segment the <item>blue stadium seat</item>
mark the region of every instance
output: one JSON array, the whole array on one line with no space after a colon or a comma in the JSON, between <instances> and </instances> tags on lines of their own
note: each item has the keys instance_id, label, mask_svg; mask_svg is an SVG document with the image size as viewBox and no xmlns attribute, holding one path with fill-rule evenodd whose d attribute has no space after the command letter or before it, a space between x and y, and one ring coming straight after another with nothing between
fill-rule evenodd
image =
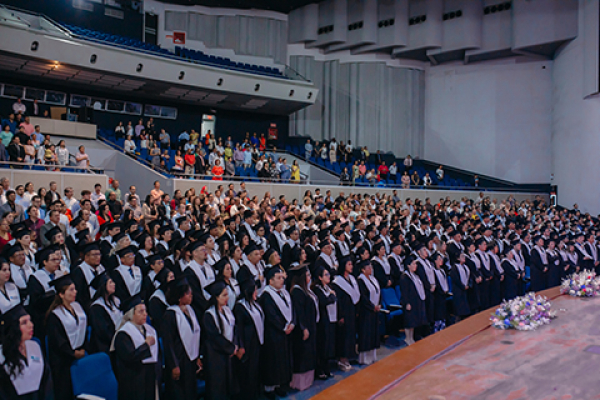
<instances>
[{"instance_id":1,"label":"blue stadium seat","mask_svg":"<svg viewBox=\"0 0 600 400\"><path fill-rule=\"evenodd\" d=\"M92 355L86 356L74 362L71 368L71 372L73 392L76 397L83 394L94 395L109 400L117 400L118 390L118 386L117 381L113 372L109 356L104 353L97 353Z\"/></svg>"}]
</instances>

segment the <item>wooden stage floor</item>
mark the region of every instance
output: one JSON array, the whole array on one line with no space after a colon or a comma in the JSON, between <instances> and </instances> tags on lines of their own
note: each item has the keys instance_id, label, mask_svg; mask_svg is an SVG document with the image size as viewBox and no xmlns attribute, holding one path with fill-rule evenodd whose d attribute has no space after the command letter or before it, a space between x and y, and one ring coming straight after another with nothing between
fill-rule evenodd
<instances>
[{"instance_id":1,"label":"wooden stage floor","mask_svg":"<svg viewBox=\"0 0 600 400\"><path fill-rule=\"evenodd\" d=\"M530 332L504 331L490 327L489 317L493 309L480 313L397 352L349 377L312 398L321 400L348 399L420 400L425 399L439 400L470 399L501 400L600 399L600 381L595 374L600 368L600 298L582 299L560 296L558 287L539 293L552 299L552 308L558 311L558 318L547 325Z\"/></svg>"}]
</instances>

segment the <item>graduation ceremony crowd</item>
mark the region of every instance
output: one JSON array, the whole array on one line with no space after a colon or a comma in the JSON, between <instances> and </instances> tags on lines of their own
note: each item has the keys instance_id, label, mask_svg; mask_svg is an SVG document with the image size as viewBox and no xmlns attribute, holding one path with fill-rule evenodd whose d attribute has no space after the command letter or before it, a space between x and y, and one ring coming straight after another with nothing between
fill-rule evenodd
<instances>
[{"instance_id":1,"label":"graduation ceremony crowd","mask_svg":"<svg viewBox=\"0 0 600 400\"><path fill-rule=\"evenodd\" d=\"M402 201L392 194L336 196L307 192L305 198L292 201L266 193L262 199L230 185L228 191L175 193L170 201L157 182L145 201L153 206L142 214L126 207L119 216L106 206L106 197L121 202L121 190L102 196L84 190L81 200L68 202L54 189L44 207L46 216L45 229L31 223L15 203L13 190L8 188L1 199L0 238L7 239L0 253L0 399L73 399L70 366L79 359L98 352L109 353L118 384L119 400L197 399L197 379L205 379L207 399L247 399L284 397L292 390L306 390L317 379L329 379L335 370L348 371L357 363L367 365L376 361L376 352L386 335L396 335L403 329L408 345L453 323L530 290L537 291L557 285L566 274L584 268L599 270L600 258L595 236L599 234L599 220L577 210L547 206L540 197L520 202L511 197L493 200L481 193L473 199L429 201L417 199ZM382 305L383 291L392 291L399 299L402 316L390 318L390 308ZM29 207L27 213L36 215L40 210ZM123 200L140 195L130 191Z\"/></svg>"}]
</instances>

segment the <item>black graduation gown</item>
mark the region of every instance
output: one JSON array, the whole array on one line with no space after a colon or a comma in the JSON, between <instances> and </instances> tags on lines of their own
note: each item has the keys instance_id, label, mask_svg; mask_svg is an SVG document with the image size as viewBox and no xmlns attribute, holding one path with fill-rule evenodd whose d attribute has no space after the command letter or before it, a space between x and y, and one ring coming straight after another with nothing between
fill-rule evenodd
<instances>
[{"instance_id":1,"label":"black graduation gown","mask_svg":"<svg viewBox=\"0 0 600 400\"><path fill-rule=\"evenodd\" d=\"M434 321L445 321L447 317L447 304L446 302L448 297L447 293L443 290L437 273L435 273L436 288L433 293L434 313ZM443 265L442 270L443 272ZM447 282L447 276L446 279Z\"/></svg>"},{"instance_id":2,"label":"black graduation gown","mask_svg":"<svg viewBox=\"0 0 600 400\"><path fill-rule=\"evenodd\" d=\"M292 258L293 252L297 245L292 246L288 243L285 243L282 250L281 257L281 263L282 265L286 270L290 268L291 263L293 262Z\"/></svg>"},{"instance_id":3,"label":"black graduation gown","mask_svg":"<svg viewBox=\"0 0 600 400\"><path fill-rule=\"evenodd\" d=\"M411 278L406 273L402 277L400 283L402 296L401 300L404 312L404 324L405 328L417 328L421 326L429 324L426 313L426 305L425 300L421 300L415 285ZM406 306L410 304L410 310L408 310Z\"/></svg>"},{"instance_id":4,"label":"black graduation gown","mask_svg":"<svg viewBox=\"0 0 600 400\"><path fill-rule=\"evenodd\" d=\"M315 275L317 270L318 271L320 267L328 271L329 271L331 276L335 276L338 272L332 269L332 268L322 257L318 256L311 271L311 274Z\"/></svg>"},{"instance_id":5,"label":"black graduation gown","mask_svg":"<svg viewBox=\"0 0 600 400\"><path fill-rule=\"evenodd\" d=\"M158 243L156 246L156 251L161 257L166 258L169 254L169 249L166 248L162 243Z\"/></svg>"},{"instance_id":6,"label":"black graduation gown","mask_svg":"<svg viewBox=\"0 0 600 400\"><path fill-rule=\"evenodd\" d=\"M356 318L358 302L356 305L352 302L352 298L340 287L332 282L332 287L337 296L337 315L338 321L336 326L335 347L335 352L337 357L342 358L357 359L356 346Z\"/></svg>"},{"instance_id":7,"label":"black graduation gown","mask_svg":"<svg viewBox=\"0 0 600 400\"><path fill-rule=\"evenodd\" d=\"M547 281L548 271L544 272L544 268L548 268L548 264L543 262L537 248L532 248L530 256L530 273L531 283L530 290L535 292L543 290L547 288Z\"/></svg>"},{"instance_id":8,"label":"black graduation gown","mask_svg":"<svg viewBox=\"0 0 600 400\"><path fill-rule=\"evenodd\" d=\"M216 322L211 314L206 312L203 318L203 333L206 339L203 342L203 367L205 371L206 389L206 393L205 398L211 400L220 400L229 399L238 392L237 382L234 378L233 367L233 354L237 345L239 345L236 329L234 329L233 341L230 341L220 333Z\"/></svg>"},{"instance_id":9,"label":"black graduation gown","mask_svg":"<svg viewBox=\"0 0 600 400\"><path fill-rule=\"evenodd\" d=\"M317 341L317 350L316 354L317 358L317 362L316 371L317 375L324 373L329 374L328 362L335 356L335 339L336 321L330 321L329 314L326 307L337 302L336 294L331 292L327 295L324 293L320 286L316 286L314 292L318 299L320 320L317 324L317 333L316 337Z\"/></svg>"},{"instance_id":10,"label":"black graduation gown","mask_svg":"<svg viewBox=\"0 0 600 400\"><path fill-rule=\"evenodd\" d=\"M237 398L247 400L254 400L258 398L261 392L260 369L260 359L261 345L257 330L252 317L245 307L237 302L233 310L236 321L236 328L238 335L240 348L244 348L245 352L241 360L236 357L233 359L234 375L237 378L239 391Z\"/></svg>"},{"instance_id":11,"label":"black graduation gown","mask_svg":"<svg viewBox=\"0 0 600 400\"><path fill-rule=\"evenodd\" d=\"M110 350L110 346L115 333L116 328L112 319L104 307L98 304L90 306L89 317L89 324L91 328L91 331L89 347L89 352L92 353L103 352L109 354Z\"/></svg>"},{"instance_id":12,"label":"black graduation gown","mask_svg":"<svg viewBox=\"0 0 600 400\"><path fill-rule=\"evenodd\" d=\"M120 299L125 300L136 294L130 294L128 287L124 279L121 274L118 270L112 270L112 273L110 274L111 278L115 283L115 295ZM132 269L135 266L131 266ZM141 290L141 284L140 286L140 292Z\"/></svg>"},{"instance_id":13,"label":"black graduation gown","mask_svg":"<svg viewBox=\"0 0 600 400\"><path fill-rule=\"evenodd\" d=\"M516 270L514 266L507 260L503 260L501 265L504 270L504 274L505 278L504 283L504 300L510 300L518 296L520 292L521 281L523 280L517 277L522 273L520 270Z\"/></svg>"},{"instance_id":14,"label":"black graduation gown","mask_svg":"<svg viewBox=\"0 0 600 400\"><path fill-rule=\"evenodd\" d=\"M287 386L291 382L292 376L292 365L291 334L287 336L284 330L287 323L284 317L275 302L269 294L263 293L259 299L259 303L261 306L265 315L264 343L261 353L261 360L260 364L263 384L269 386ZM296 326L295 313L292 306L292 323Z\"/></svg>"},{"instance_id":15,"label":"black graduation gown","mask_svg":"<svg viewBox=\"0 0 600 400\"><path fill-rule=\"evenodd\" d=\"M380 288L384 289L389 287L393 287L394 281L392 275L392 270L390 264L390 274L386 273L381 263L374 258L371 262L373 268L373 272L374 276L377 280L380 286ZM390 282L390 286L388 286L388 282Z\"/></svg>"},{"instance_id":16,"label":"black graduation gown","mask_svg":"<svg viewBox=\"0 0 600 400\"><path fill-rule=\"evenodd\" d=\"M201 284L200 280L192 268L186 268L183 274L187 279L193 294L192 307L197 316L202 316L208 307L208 301L204 296L204 289ZM203 323L203 321L198 321Z\"/></svg>"},{"instance_id":17,"label":"black graduation gown","mask_svg":"<svg viewBox=\"0 0 600 400\"><path fill-rule=\"evenodd\" d=\"M196 372L197 368L196 360L190 360L187 354L178 329L176 313L172 310L168 310L164 313L161 331L163 335L163 344L165 364L165 398L171 400L182 400L195 399L197 394ZM172 379L172 370L177 367L180 367L180 378L176 381Z\"/></svg>"},{"instance_id":18,"label":"black graduation gown","mask_svg":"<svg viewBox=\"0 0 600 400\"><path fill-rule=\"evenodd\" d=\"M55 297L55 290L47 292L34 274L28 279L28 290L30 298L29 311L32 321L34 324L34 336L39 339L42 344L42 349L45 349L45 337L46 333L45 324L45 316L51 304Z\"/></svg>"},{"instance_id":19,"label":"black graduation gown","mask_svg":"<svg viewBox=\"0 0 600 400\"><path fill-rule=\"evenodd\" d=\"M297 323L291 335L293 354L293 373L303 373L314 370L316 365L316 349L317 335L316 306L311 296L299 287L294 287L290 292ZM309 336L307 340L303 340L303 332L306 328L309 332Z\"/></svg>"},{"instance_id":20,"label":"black graduation gown","mask_svg":"<svg viewBox=\"0 0 600 400\"><path fill-rule=\"evenodd\" d=\"M119 400L153 400L155 396L157 377L160 372L161 367L160 363L151 363L145 364L141 361L151 356L150 346L146 343L143 344L136 349L131 338L127 333L120 331L115 338L115 349L116 369L115 373L118 383L118 396ZM157 358L160 360L160 353Z\"/></svg>"},{"instance_id":21,"label":"black graduation gown","mask_svg":"<svg viewBox=\"0 0 600 400\"><path fill-rule=\"evenodd\" d=\"M44 368L42 378L39 385L35 391L20 396L17 394L9 376L4 368L0 368L0 399L13 400L44 400L53 399L52 391L53 387L50 375L50 368L42 350L42 357L44 360Z\"/></svg>"},{"instance_id":22,"label":"black graduation gown","mask_svg":"<svg viewBox=\"0 0 600 400\"><path fill-rule=\"evenodd\" d=\"M455 315L462 317L467 316L471 314L471 310L469 306L467 291L460 278L460 274L456 265L453 265L450 272L450 275L452 283L452 292L454 311ZM467 283L467 286L471 287L473 283L473 280L469 274L469 279Z\"/></svg>"},{"instance_id":23,"label":"black graduation gown","mask_svg":"<svg viewBox=\"0 0 600 400\"><path fill-rule=\"evenodd\" d=\"M481 276L479 270L477 270L476 265L469 257L466 257L465 263L469 268L472 279L472 284L467 292L469 301L469 306L473 314L479 311L481 306L480 303L480 288L481 284L476 283L476 279Z\"/></svg>"},{"instance_id":24,"label":"black graduation gown","mask_svg":"<svg viewBox=\"0 0 600 400\"><path fill-rule=\"evenodd\" d=\"M482 277L482 281L479 286L479 296L480 306L482 310L490 308L492 306L491 301L491 283L493 279L493 274L490 261L490 270L486 269L483 258L479 253L475 253L479 260L481 266L479 271ZM488 255L488 259L490 258Z\"/></svg>"},{"instance_id":25,"label":"black graduation gown","mask_svg":"<svg viewBox=\"0 0 600 400\"><path fill-rule=\"evenodd\" d=\"M560 286L561 282L563 267L562 259L559 253L555 250L555 255L551 255L550 253L547 253L548 265L549 265L548 280L548 287Z\"/></svg>"},{"instance_id":26,"label":"black graduation gown","mask_svg":"<svg viewBox=\"0 0 600 400\"><path fill-rule=\"evenodd\" d=\"M459 257L462 252L462 251L454 242L448 244L447 248L447 252L449 256L451 263L453 264L457 262Z\"/></svg>"},{"instance_id":27,"label":"black graduation gown","mask_svg":"<svg viewBox=\"0 0 600 400\"><path fill-rule=\"evenodd\" d=\"M396 261L393 257L389 256L388 259L391 268L392 286L398 286L400 285L400 281L403 274L401 267Z\"/></svg>"},{"instance_id":28,"label":"black graduation gown","mask_svg":"<svg viewBox=\"0 0 600 400\"><path fill-rule=\"evenodd\" d=\"M268 242L269 248L270 248L276 251L281 255L283 250L282 246L279 245L279 240L278 242L277 238L274 233L271 233L268 238Z\"/></svg>"},{"instance_id":29,"label":"black graduation gown","mask_svg":"<svg viewBox=\"0 0 600 400\"><path fill-rule=\"evenodd\" d=\"M70 367L72 363L76 360L75 351L86 347L86 343L77 349L73 350L64 327L60 319L52 312L48 315L47 322L47 328L49 361L54 387L55 400L72 400L73 396Z\"/></svg>"},{"instance_id":30,"label":"black graduation gown","mask_svg":"<svg viewBox=\"0 0 600 400\"><path fill-rule=\"evenodd\" d=\"M76 296L76 300L82 307L86 313L89 311L91 304L91 298L90 294L89 285L86 279L83 271L79 265L75 268L71 270L71 278L76 288L77 292Z\"/></svg>"},{"instance_id":31,"label":"black graduation gown","mask_svg":"<svg viewBox=\"0 0 600 400\"><path fill-rule=\"evenodd\" d=\"M312 246L307 245L303 247L305 251L307 256L307 261L311 266L314 265L319 255L320 254L318 250L313 248Z\"/></svg>"},{"instance_id":32,"label":"black graduation gown","mask_svg":"<svg viewBox=\"0 0 600 400\"><path fill-rule=\"evenodd\" d=\"M155 292L156 288L155 283L154 285L154 280L149 277L147 272L142 272L143 276L142 281L141 291L144 295L145 296L144 301L148 304L150 297Z\"/></svg>"},{"instance_id":33,"label":"black graduation gown","mask_svg":"<svg viewBox=\"0 0 600 400\"><path fill-rule=\"evenodd\" d=\"M500 273L497 263L494 257L489 256L490 260L490 267L493 275L493 279L491 280L489 285L490 295L490 306L495 306L501 303L501 302L504 297L504 280L501 280L505 273Z\"/></svg>"},{"instance_id":34,"label":"black graduation gown","mask_svg":"<svg viewBox=\"0 0 600 400\"><path fill-rule=\"evenodd\" d=\"M143 275L146 276L150 270L149 264L147 263L146 259L142 254L138 252L135 256L135 258L134 265L138 266L142 272Z\"/></svg>"},{"instance_id":35,"label":"black graduation gown","mask_svg":"<svg viewBox=\"0 0 600 400\"><path fill-rule=\"evenodd\" d=\"M434 297L431 291L431 285L427 276L425 269L420 260L419 260L417 264L418 265L416 273L422 281L425 290L426 300L425 298L426 312L427 318L430 324L434 322Z\"/></svg>"},{"instance_id":36,"label":"black graduation gown","mask_svg":"<svg viewBox=\"0 0 600 400\"><path fill-rule=\"evenodd\" d=\"M148 314L150 318L152 326L157 330L157 334L162 337L162 325L161 321L168 307L163 301L155 296L151 298L148 302Z\"/></svg>"},{"instance_id":37,"label":"black graduation gown","mask_svg":"<svg viewBox=\"0 0 600 400\"><path fill-rule=\"evenodd\" d=\"M358 351L360 352L369 351L380 347L379 320L379 314L374 309L377 304L373 304L370 300L370 293L366 285L362 279L357 279L358 284L361 296L358 305Z\"/></svg>"}]
</instances>

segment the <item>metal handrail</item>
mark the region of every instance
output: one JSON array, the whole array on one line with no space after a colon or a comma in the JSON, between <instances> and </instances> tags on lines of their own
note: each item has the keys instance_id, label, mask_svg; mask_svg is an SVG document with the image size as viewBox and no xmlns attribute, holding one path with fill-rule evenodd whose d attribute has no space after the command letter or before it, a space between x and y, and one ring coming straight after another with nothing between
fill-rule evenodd
<instances>
[{"instance_id":1,"label":"metal handrail","mask_svg":"<svg viewBox=\"0 0 600 400\"><path fill-rule=\"evenodd\" d=\"M156 169L153 164L138 155L134 153L130 153L126 152L124 148L113 142L101 136L97 135L97 139L110 146L121 151L125 155L130 157L141 163L147 167L157 172L166 177L168 175L161 169Z\"/></svg>"}]
</instances>

